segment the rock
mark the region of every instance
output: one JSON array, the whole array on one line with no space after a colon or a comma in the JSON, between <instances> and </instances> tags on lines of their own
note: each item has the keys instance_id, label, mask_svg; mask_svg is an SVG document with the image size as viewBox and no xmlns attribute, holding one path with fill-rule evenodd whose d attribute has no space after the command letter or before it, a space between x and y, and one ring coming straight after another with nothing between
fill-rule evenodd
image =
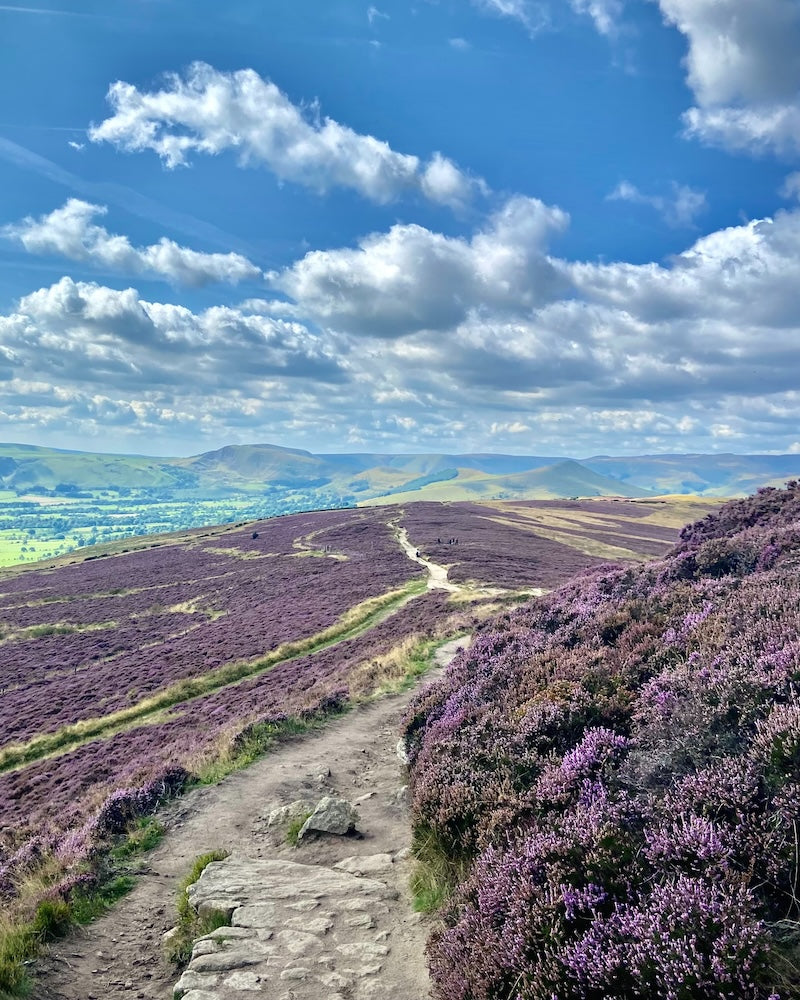
<instances>
[{"instance_id":1,"label":"rock","mask_svg":"<svg viewBox=\"0 0 800 1000\"><path fill-rule=\"evenodd\" d=\"M273 809L267 814L266 821L268 827L287 825L292 821L308 814L313 810L313 804L308 800L302 799L298 799L287 805Z\"/></svg>"},{"instance_id":2,"label":"rock","mask_svg":"<svg viewBox=\"0 0 800 1000\"><path fill-rule=\"evenodd\" d=\"M409 764L409 759L407 749L407 745L405 739L400 739L397 744L396 749L396 754L401 763L405 765Z\"/></svg>"},{"instance_id":3,"label":"rock","mask_svg":"<svg viewBox=\"0 0 800 1000\"><path fill-rule=\"evenodd\" d=\"M298 840L303 839L309 832L317 832L344 835L355 830L359 817L357 812L353 805L344 799L326 796L317 803L313 812L305 822L298 834Z\"/></svg>"},{"instance_id":4,"label":"rock","mask_svg":"<svg viewBox=\"0 0 800 1000\"><path fill-rule=\"evenodd\" d=\"M403 784L390 798L390 804L398 807L405 808L408 806L408 786Z\"/></svg>"},{"instance_id":5,"label":"rock","mask_svg":"<svg viewBox=\"0 0 800 1000\"><path fill-rule=\"evenodd\" d=\"M252 972L236 972L225 979L224 985L231 989L242 991L262 992L262 977Z\"/></svg>"},{"instance_id":6,"label":"rock","mask_svg":"<svg viewBox=\"0 0 800 1000\"><path fill-rule=\"evenodd\" d=\"M354 856L346 858L336 863L333 867L339 870L345 871L358 876L379 874L391 869L393 862L391 855L387 854L377 854L363 857Z\"/></svg>"},{"instance_id":7,"label":"rock","mask_svg":"<svg viewBox=\"0 0 800 1000\"><path fill-rule=\"evenodd\" d=\"M178 927L173 927L165 932L162 936L162 942L164 946L168 946L180 933Z\"/></svg>"},{"instance_id":8,"label":"rock","mask_svg":"<svg viewBox=\"0 0 800 1000\"><path fill-rule=\"evenodd\" d=\"M249 859L233 856L207 868L192 888L190 899L195 908L213 903L224 910L233 906L232 927L221 927L195 942L191 963L174 990L176 998L187 1000L232 1000L258 993L268 1000L332 1000L336 996L350 1000L367 1000L369 983L381 981L380 968L399 959L390 953L392 921L388 901L399 898L397 889L371 877L359 877L346 870L279 860ZM344 859L345 869L348 865L392 869L391 854ZM389 989L380 1000L405 1000L407 994Z\"/></svg>"}]
</instances>

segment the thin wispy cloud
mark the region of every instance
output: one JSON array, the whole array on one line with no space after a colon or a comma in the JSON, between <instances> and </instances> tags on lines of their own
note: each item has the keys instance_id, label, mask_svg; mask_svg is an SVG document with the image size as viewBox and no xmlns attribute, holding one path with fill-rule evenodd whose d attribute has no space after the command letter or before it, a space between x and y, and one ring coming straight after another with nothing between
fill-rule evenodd
<instances>
[{"instance_id":1,"label":"thin wispy cloud","mask_svg":"<svg viewBox=\"0 0 800 1000\"><path fill-rule=\"evenodd\" d=\"M172 209L142 194L127 186L111 182L92 182L85 179L22 145L0 136L0 158L22 169L31 171L74 192L96 200L110 203L122 208L136 216L156 222L162 226L221 247L248 255L252 254L252 248L239 238L194 216Z\"/></svg>"},{"instance_id":2,"label":"thin wispy cloud","mask_svg":"<svg viewBox=\"0 0 800 1000\"><path fill-rule=\"evenodd\" d=\"M620 201L649 206L657 212L668 225L677 228L694 226L698 215L708 208L706 194L693 189L687 185L671 184L671 196L645 194L629 181L622 181L607 197L607 201Z\"/></svg>"},{"instance_id":3,"label":"thin wispy cloud","mask_svg":"<svg viewBox=\"0 0 800 1000\"><path fill-rule=\"evenodd\" d=\"M88 12L74 11L10 5L0 5L0 12L20 13L25 14L90 18L97 16Z\"/></svg>"}]
</instances>

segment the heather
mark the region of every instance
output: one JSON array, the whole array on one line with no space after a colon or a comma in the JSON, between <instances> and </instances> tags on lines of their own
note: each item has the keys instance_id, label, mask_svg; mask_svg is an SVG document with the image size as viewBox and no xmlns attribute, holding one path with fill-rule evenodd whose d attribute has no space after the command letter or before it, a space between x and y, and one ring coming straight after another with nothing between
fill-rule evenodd
<instances>
[{"instance_id":1,"label":"heather","mask_svg":"<svg viewBox=\"0 0 800 1000\"><path fill-rule=\"evenodd\" d=\"M253 659L287 641L310 637L333 625L340 616L360 602L400 586L419 572L399 548L390 528L373 514L325 512L320 523L302 514L233 531L209 543L178 545L128 554L122 559L94 560L56 572L31 572L0 584L0 615L7 637L0 645L0 684L5 689L0 704L0 747L88 718L121 710L180 679L201 676L232 661ZM313 523L316 545L327 546L340 558L319 555L299 559L307 550L295 545ZM45 624L78 630L44 637L18 631Z\"/></svg>"},{"instance_id":2,"label":"heather","mask_svg":"<svg viewBox=\"0 0 800 1000\"><path fill-rule=\"evenodd\" d=\"M481 628L470 650L454 662L445 678L417 698L406 719L417 854L451 892L428 948L438 1000L601 1000L607 998L786 1000L800 995L800 905L797 898L800 807L800 593L800 484L781 490L767 489L688 526L666 558L643 566L597 569Z\"/></svg>"},{"instance_id":3,"label":"heather","mask_svg":"<svg viewBox=\"0 0 800 1000\"><path fill-rule=\"evenodd\" d=\"M599 567L607 562L610 556L602 553L610 546L615 558L635 559L663 555L675 540L675 529L660 523L649 523L649 518L667 515L668 505L661 509L633 502L584 500L580 501L515 501L509 504L489 503L415 503L406 509L403 520L410 537L426 557L449 567L449 578L455 582L475 582L513 588L536 586L547 588L557 587L588 567Z\"/></svg>"}]
</instances>

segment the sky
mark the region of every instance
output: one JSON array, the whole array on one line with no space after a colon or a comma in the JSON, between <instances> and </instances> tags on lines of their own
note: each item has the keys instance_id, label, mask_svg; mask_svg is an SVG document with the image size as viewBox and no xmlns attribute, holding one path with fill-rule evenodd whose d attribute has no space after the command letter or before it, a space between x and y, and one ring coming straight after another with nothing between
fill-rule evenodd
<instances>
[{"instance_id":1,"label":"sky","mask_svg":"<svg viewBox=\"0 0 800 1000\"><path fill-rule=\"evenodd\" d=\"M0 441L112 452L183 456L237 443L265 442L313 451L496 452L577 456L685 452L800 452L800 0L376 0L375 5L351 0L45 0L39 5L0 3Z\"/></svg>"}]
</instances>

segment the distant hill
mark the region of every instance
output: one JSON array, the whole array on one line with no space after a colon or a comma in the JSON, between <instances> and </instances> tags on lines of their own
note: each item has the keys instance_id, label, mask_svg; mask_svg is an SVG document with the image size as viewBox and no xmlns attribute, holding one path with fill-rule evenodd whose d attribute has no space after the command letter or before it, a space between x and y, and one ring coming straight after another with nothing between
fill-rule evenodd
<instances>
[{"instance_id":1,"label":"distant hill","mask_svg":"<svg viewBox=\"0 0 800 1000\"><path fill-rule=\"evenodd\" d=\"M598 473L661 494L681 493L686 494L724 496L747 495L762 486L783 486L787 480L800 476L800 455L677 454L628 457L615 457L599 456L582 460L582 464Z\"/></svg>"},{"instance_id":2,"label":"distant hill","mask_svg":"<svg viewBox=\"0 0 800 1000\"><path fill-rule=\"evenodd\" d=\"M61 497L100 490L165 492L179 496L224 496L271 491L303 491L312 506L315 490L329 503L338 497L343 505L372 501L426 499L553 498L608 495L638 497L649 494L690 494L729 496L745 494L763 485L775 485L800 475L800 455L661 455L621 457L597 456L583 460L560 456L461 454L314 453L270 444L234 445L189 457L165 458L72 451L15 444L0 444L0 488L17 494L50 492Z\"/></svg>"},{"instance_id":3,"label":"distant hill","mask_svg":"<svg viewBox=\"0 0 800 1000\"><path fill-rule=\"evenodd\" d=\"M470 469L458 469L456 478L427 484L408 492L398 492L365 501L364 506L420 500L457 501L483 499L555 499L573 497L619 496L633 498L650 495L648 491L600 474L573 460L565 460L544 467L502 475L493 475Z\"/></svg>"}]
</instances>

